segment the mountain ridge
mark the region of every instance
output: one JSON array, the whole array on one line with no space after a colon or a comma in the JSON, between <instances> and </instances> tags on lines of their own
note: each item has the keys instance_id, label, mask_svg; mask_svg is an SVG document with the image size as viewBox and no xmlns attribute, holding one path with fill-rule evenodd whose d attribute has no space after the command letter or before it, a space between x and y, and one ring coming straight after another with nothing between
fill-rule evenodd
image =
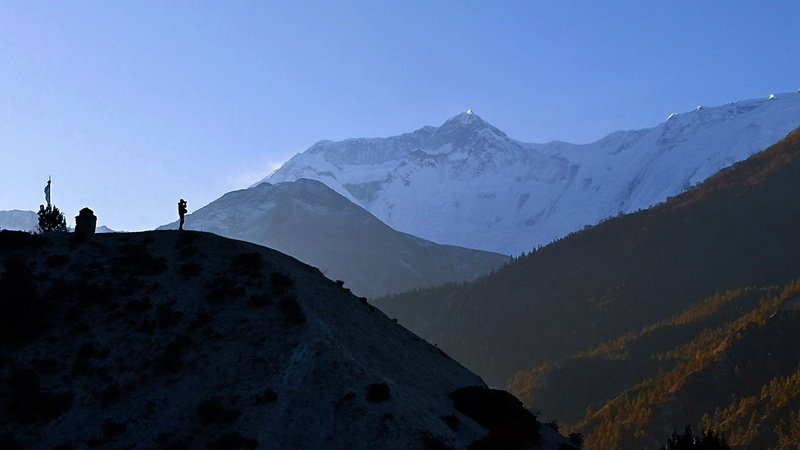
<instances>
[{"instance_id":1,"label":"mountain ridge","mask_svg":"<svg viewBox=\"0 0 800 450\"><path fill-rule=\"evenodd\" d=\"M456 115L439 127L426 126L416 131L389 138L356 138L338 142L322 141L289 159L286 163L261 181L271 183L306 178L319 180L396 229L436 242L517 255L616 214L647 208L685 190L727 166L769 146L800 125L800 93L793 92L760 99L738 101L716 107L700 107L691 112L674 114L657 126L649 129L614 132L594 143L578 145L555 141L545 144L529 144L514 140L470 111Z\"/></svg>"},{"instance_id":2,"label":"mountain ridge","mask_svg":"<svg viewBox=\"0 0 800 450\"><path fill-rule=\"evenodd\" d=\"M244 240L277 249L320 268L327 276L344 281L353 292L372 298L377 296L454 281L473 279L499 267L509 260L503 255L437 244L417 237L395 231L363 209L316 180L301 179L296 181L273 184L263 183L251 188L231 192L186 216L186 228L207 231L231 238ZM158 229L176 229L178 223L172 223Z\"/></svg>"},{"instance_id":3,"label":"mountain ridge","mask_svg":"<svg viewBox=\"0 0 800 450\"><path fill-rule=\"evenodd\" d=\"M460 286L450 285L374 300L375 304L410 329L437 344L484 377L492 385L505 385L516 370L563 358L676 313L693 302L722 291L741 287L783 284L800 275L800 243L796 232L800 217L800 208L792 194L800 190L800 129L768 149L717 174L698 187L649 210L614 218L566 237L513 261L493 274Z\"/></svg>"}]
</instances>

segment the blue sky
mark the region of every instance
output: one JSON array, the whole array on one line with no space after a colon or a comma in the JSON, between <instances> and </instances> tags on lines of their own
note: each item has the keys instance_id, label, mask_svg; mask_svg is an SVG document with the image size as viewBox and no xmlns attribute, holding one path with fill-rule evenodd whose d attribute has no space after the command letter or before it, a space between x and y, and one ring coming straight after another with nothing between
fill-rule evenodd
<instances>
[{"instance_id":1,"label":"blue sky","mask_svg":"<svg viewBox=\"0 0 800 450\"><path fill-rule=\"evenodd\" d=\"M266 176L274 167L320 140L391 136L442 123L455 114L470 109L517 140L532 142L562 141L590 143L616 130L654 127L671 113L800 89L800 35L797 31L800 1L469 1L465 0L385 1L13 1L0 2L0 210L35 210L44 202L43 189L48 176L53 176L53 201L67 214L71 227L80 207L94 208L100 223L119 230L150 229L177 219L176 202L183 196L192 212L231 190L244 188Z\"/></svg>"}]
</instances>

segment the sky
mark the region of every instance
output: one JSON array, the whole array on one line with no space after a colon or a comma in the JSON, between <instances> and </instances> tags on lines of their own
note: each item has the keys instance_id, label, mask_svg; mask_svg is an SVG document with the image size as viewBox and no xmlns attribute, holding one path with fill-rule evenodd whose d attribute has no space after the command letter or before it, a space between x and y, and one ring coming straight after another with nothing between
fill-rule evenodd
<instances>
[{"instance_id":1,"label":"sky","mask_svg":"<svg viewBox=\"0 0 800 450\"><path fill-rule=\"evenodd\" d=\"M0 210L38 210L48 177L52 177L52 202L66 214L70 227L82 207L94 209L99 225L129 231L152 229L177 219L177 200L186 198L190 213L230 191L246 188L319 140L395 136L429 125L438 126L467 108L519 141L591 143L614 131L654 127L673 113L800 89L800 35L797 31L800 2L767 0L581 1L364 0L308 1L6 0L0 3Z\"/></svg>"}]
</instances>

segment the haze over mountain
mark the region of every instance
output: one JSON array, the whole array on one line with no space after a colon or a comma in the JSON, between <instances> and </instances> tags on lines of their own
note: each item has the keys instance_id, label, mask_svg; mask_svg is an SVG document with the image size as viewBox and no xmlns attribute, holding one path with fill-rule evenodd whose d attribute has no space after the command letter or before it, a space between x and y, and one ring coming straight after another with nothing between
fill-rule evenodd
<instances>
[{"instance_id":1,"label":"haze over mountain","mask_svg":"<svg viewBox=\"0 0 800 450\"><path fill-rule=\"evenodd\" d=\"M372 297L389 294L456 281L470 280L489 272L508 261L508 257L495 253L436 244L417 237L395 231L362 208L315 180L301 179L294 182L285 182L274 185L263 183L251 188L232 192L186 216L186 229L209 231L227 237L244 240L277 249L316 267L333 280L341 280L357 294ZM159 229L174 229L178 226L176 221Z\"/></svg>"},{"instance_id":2,"label":"haze over mountain","mask_svg":"<svg viewBox=\"0 0 800 450\"><path fill-rule=\"evenodd\" d=\"M442 352L400 326L311 267L274 250L205 233L172 231L81 236L64 233L37 235L0 231L0 393L0 447L4 449L33 448L205 448L217 449L299 448L403 449L410 448L498 448L503 449L532 448L556 450L569 441L539 423L511 394L487 389L481 379Z\"/></svg>"},{"instance_id":3,"label":"haze over mountain","mask_svg":"<svg viewBox=\"0 0 800 450\"><path fill-rule=\"evenodd\" d=\"M545 144L519 143L472 112L458 114L439 127L427 126L413 132L394 137L349 139L341 142L321 141L286 162L262 181L272 183L308 178L319 180L398 230L436 242L517 255L608 217L649 207L683 191L728 166L766 148L800 125L800 93L792 92L760 99L744 100L717 107L699 107L691 112L670 115L666 121L650 129L614 132L594 143L578 145L555 141Z\"/></svg>"}]
</instances>

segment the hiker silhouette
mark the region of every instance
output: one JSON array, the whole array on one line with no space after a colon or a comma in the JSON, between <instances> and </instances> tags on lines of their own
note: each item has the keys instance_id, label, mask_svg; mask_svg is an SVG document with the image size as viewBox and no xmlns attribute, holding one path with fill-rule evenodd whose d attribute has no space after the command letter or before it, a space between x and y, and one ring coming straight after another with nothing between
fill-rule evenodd
<instances>
[{"instance_id":1,"label":"hiker silhouette","mask_svg":"<svg viewBox=\"0 0 800 450\"><path fill-rule=\"evenodd\" d=\"M183 230L184 221L184 217L187 212L187 203L184 199L180 199L178 203L178 213L180 218L179 227L179 231Z\"/></svg>"}]
</instances>

